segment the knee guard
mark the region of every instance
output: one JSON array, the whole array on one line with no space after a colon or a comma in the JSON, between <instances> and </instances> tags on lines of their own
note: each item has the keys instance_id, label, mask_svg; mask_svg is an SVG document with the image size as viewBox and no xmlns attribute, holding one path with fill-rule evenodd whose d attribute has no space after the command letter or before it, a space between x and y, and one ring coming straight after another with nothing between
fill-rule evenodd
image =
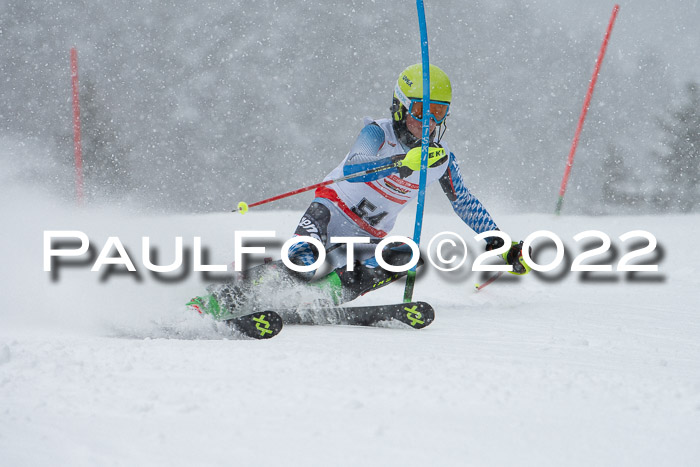
<instances>
[{"instance_id":1,"label":"knee guard","mask_svg":"<svg viewBox=\"0 0 700 467\"><path fill-rule=\"evenodd\" d=\"M308 236L316 239L325 245L327 242L327 228L331 215L329 209L325 206L314 201L309 207L298 224L294 234L296 236ZM306 242L300 242L293 245L289 250L289 258L292 263L302 266L312 265L318 258L319 254L316 247ZM311 280L314 274L314 270L306 273L295 273L305 280Z\"/></svg>"}]
</instances>

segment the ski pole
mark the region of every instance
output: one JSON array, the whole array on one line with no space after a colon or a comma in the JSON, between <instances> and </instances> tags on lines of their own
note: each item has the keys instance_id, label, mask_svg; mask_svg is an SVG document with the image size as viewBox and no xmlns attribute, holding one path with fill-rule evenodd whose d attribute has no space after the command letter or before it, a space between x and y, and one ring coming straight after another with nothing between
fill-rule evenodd
<instances>
[{"instance_id":1,"label":"ski pole","mask_svg":"<svg viewBox=\"0 0 700 467\"><path fill-rule=\"evenodd\" d=\"M491 277L485 282L482 284L475 284L475 291L477 292L484 288L495 281L499 278L504 274L504 271L499 271L499 272Z\"/></svg>"},{"instance_id":2,"label":"ski pole","mask_svg":"<svg viewBox=\"0 0 700 467\"><path fill-rule=\"evenodd\" d=\"M337 183L370 174L381 171L401 166L402 161L398 160L387 165L358 172L345 176L339 178L318 183L291 191L249 204L242 201L238 203L237 208L233 209L232 212L239 212L242 214L246 214L249 208L261 205L292 196L301 193L332 184Z\"/></svg>"}]
</instances>

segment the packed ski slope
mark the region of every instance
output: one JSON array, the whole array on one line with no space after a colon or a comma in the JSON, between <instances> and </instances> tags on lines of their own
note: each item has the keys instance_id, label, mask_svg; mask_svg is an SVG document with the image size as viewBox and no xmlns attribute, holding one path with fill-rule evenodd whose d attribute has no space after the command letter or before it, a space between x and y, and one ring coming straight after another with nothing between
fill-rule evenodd
<instances>
[{"instance_id":1,"label":"packed ski slope","mask_svg":"<svg viewBox=\"0 0 700 467\"><path fill-rule=\"evenodd\" d=\"M205 287L201 272L167 283L152 276L141 263L141 238L148 235L160 253L158 264L169 264L174 258L174 238L179 235L190 248L196 235L209 250L210 265L231 262L234 230L276 230L281 244L300 217L300 212L252 212L244 217L230 214L161 217L131 214L107 208L70 209L24 195L25 202L3 203L2 306L0 313L0 457L2 465L286 465L687 466L700 464L700 257L696 243L700 216L598 218L538 215L495 215L501 227L519 239L542 228L556 233L574 257L581 249L572 236L592 228L609 234L619 253L607 263L615 265L627 248L617 236L639 228L655 234L662 254L639 258L659 265L659 273L640 273L636 282L621 273L598 273L587 281L572 271L548 282L534 274L521 278L504 277L477 294L472 289L481 276L470 271L474 253L458 273L441 273L428 266L417 283L415 299L428 301L436 308L436 322L421 332L394 326L372 328L288 326L270 341L243 340L185 310L183 303ZM41 268L44 230L78 230L87 234L98 254L110 235L121 238L140 275L90 272L93 260L71 268L60 268L56 280ZM456 217L446 212L427 215L424 240L447 229L472 238ZM395 284L361 298L360 304L400 300L403 285ZM412 234L412 219L407 214L395 233ZM270 256L279 256L275 243L269 243Z\"/></svg>"}]
</instances>

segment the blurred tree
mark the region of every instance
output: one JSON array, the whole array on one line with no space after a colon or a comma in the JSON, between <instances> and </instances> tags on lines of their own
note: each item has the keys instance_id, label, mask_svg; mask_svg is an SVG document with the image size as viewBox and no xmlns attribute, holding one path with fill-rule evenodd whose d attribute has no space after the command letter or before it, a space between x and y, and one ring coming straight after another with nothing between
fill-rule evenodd
<instances>
[{"instance_id":1,"label":"blurred tree","mask_svg":"<svg viewBox=\"0 0 700 467\"><path fill-rule=\"evenodd\" d=\"M700 184L700 90L697 82L688 82L686 86L687 101L677 110L671 113L670 118L660 120L660 125L666 133L665 144L667 152L660 155L664 169L664 175L671 209L683 212L688 212L700 210L700 194L699 190Z\"/></svg>"},{"instance_id":2,"label":"blurred tree","mask_svg":"<svg viewBox=\"0 0 700 467\"><path fill-rule=\"evenodd\" d=\"M603 180L602 189L602 200L604 205L608 207L616 207L615 212L619 213L621 208L626 209L637 210L647 201L642 181L635 172L630 169L625 162L624 152L620 147L615 144L609 144L607 152L602 163L602 176Z\"/></svg>"},{"instance_id":3,"label":"blurred tree","mask_svg":"<svg viewBox=\"0 0 700 467\"><path fill-rule=\"evenodd\" d=\"M81 83L81 130L86 194L92 199L116 199L128 192L131 185L130 175L127 158L129 153L129 148L125 147L119 137L119 133L104 101L97 92L94 81L86 77Z\"/></svg>"},{"instance_id":4,"label":"blurred tree","mask_svg":"<svg viewBox=\"0 0 700 467\"><path fill-rule=\"evenodd\" d=\"M627 172L623 158L618 147L613 144L610 144L606 155L603 161L603 172L605 178L603 184L603 200L606 205L618 205L622 202L620 190L620 185L624 183L627 179Z\"/></svg>"}]
</instances>

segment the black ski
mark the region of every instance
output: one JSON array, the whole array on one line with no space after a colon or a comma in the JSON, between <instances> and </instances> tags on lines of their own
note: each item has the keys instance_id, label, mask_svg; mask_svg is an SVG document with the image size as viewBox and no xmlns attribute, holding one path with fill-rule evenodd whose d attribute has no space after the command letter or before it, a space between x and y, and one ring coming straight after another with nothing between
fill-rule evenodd
<instances>
[{"instance_id":1,"label":"black ski","mask_svg":"<svg viewBox=\"0 0 700 467\"><path fill-rule=\"evenodd\" d=\"M424 302L405 303L371 306L349 307L301 307L294 309L276 310L286 324L319 325L340 325L375 326L382 322L400 321L416 329L421 329L429 325L434 321L435 315L432 306Z\"/></svg>"},{"instance_id":2,"label":"black ski","mask_svg":"<svg viewBox=\"0 0 700 467\"><path fill-rule=\"evenodd\" d=\"M273 311L260 311L224 320L223 321L228 325L235 330L249 337L256 339L269 339L279 334L283 327L283 320L279 314Z\"/></svg>"}]
</instances>

